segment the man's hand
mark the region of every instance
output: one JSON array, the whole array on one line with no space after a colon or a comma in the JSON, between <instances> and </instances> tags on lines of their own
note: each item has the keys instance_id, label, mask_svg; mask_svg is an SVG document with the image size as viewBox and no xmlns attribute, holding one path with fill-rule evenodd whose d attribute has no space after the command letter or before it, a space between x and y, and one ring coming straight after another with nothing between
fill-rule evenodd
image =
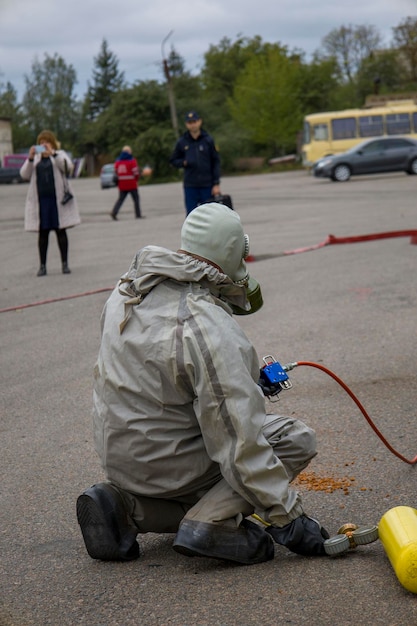
<instances>
[{"instance_id":1,"label":"man's hand","mask_svg":"<svg viewBox=\"0 0 417 626\"><path fill-rule=\"evenodd\" d=\"M329 538L328 532L320 525L318 521L303 514L287 525L281 528L270 526L265 530L273 537L274 541L286 547L291 551L300 555L307 556L325 556L324 541Z\"/></svg>"},{"instance_id":2,"label":"man's hand","mask_svg":"<svg viewBox=\"0 0 417 626\"><path fill-rule=\"evenodd\" d=\"M270 396L276 395L282 391L282 389L279 385L275 386L271 386L266 383L265 379L261 376L260 377L257 384L259 385L262 390L263 394L267 397L272 397Z\"/></svg>"}]
</instances>

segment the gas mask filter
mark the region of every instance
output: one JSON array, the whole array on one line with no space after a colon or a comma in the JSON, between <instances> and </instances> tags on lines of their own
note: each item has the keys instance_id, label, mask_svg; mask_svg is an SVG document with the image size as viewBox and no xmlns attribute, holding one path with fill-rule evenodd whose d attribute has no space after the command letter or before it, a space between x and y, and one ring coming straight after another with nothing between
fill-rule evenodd
<instances>
[{"instance_id":1,"label":"gas mask filter","mask_svg":"<svg viewBox=\"0 0 417 626\"><path fill-rule=\"evenodd\" d=\"M246 297L250 307L248 310L246 310L236 305L232 304L231 305L232 310L235 315L246 315L251 314L257 312L261 308L263 304L263 300L260 285L253 277L249 276L248 275L248 279L246 289Z\"/></svg>"}]
</instances>

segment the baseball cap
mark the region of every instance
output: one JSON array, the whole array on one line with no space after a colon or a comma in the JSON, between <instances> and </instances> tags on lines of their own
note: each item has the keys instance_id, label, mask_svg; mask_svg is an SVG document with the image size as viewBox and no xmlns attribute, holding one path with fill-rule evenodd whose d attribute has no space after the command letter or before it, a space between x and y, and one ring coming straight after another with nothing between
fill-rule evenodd
<instances>
[{"instance_id":1,"label":"baseball cap","mask_svg":"<svg viewBox=\"0 0 417 626\"><path fill-rule=\"evenodd\" d=\"M185 122L196 121L200 119L201 119L199 114L195 111L190 111L186 114L185 118Z\"/></svg>"}]
</instances>

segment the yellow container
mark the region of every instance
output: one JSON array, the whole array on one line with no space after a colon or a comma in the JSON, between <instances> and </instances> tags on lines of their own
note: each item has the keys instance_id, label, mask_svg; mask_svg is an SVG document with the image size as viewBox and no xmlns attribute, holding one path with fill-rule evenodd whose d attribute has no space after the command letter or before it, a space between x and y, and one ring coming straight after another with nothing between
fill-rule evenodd
<instances>
[{"instance_id":1,"label":"yellow container","mask_svg":"<svg viewBox=\"0 0 417 626\"><path fill-rule=\"evenodd\" d=\"M408 590L417 594L417 510L413 508L405 506L398 506L387 511L382 517L378 526L379 538L382 543L393 568L401 584Z\"/></svg>"}]
</instances>

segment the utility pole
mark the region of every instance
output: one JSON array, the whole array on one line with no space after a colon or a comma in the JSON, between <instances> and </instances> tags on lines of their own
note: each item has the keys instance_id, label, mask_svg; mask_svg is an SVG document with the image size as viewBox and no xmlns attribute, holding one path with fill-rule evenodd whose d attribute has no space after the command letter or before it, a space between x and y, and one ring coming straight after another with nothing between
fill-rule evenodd
<instances>
[{"instance_id":1,"label":"utility pole","mask_svg":"<svg viewBox=\"0 0 417 626\"><path fill-rule=\"evenodd\" d=\"M171 119L172 125L176 138L178 139L179 135L177 115L176 111L175 100L174 92L168 63L165 57L164 52L164 45L168 38L172 35L173 31L171 30L162 42L161 47L164 74L167 81L168 95L171 115Z\"/></svg>"}]
</instances>

